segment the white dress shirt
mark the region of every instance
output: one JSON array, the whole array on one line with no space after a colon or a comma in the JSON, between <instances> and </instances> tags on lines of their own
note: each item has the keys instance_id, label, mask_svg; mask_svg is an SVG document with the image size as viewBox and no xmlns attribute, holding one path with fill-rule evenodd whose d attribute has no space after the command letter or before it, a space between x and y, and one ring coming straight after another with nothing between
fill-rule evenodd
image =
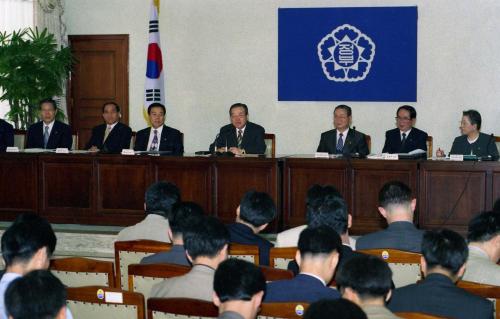
<instances>
[{"instance_id":1,"label":"white dress shirt","mask_svg":"<svg viewBox=\"0 0 500 319\"><path fill-rule=\"evenodd\" d=\"M148 144L146 149L147 151L150 150L151 145L154 137L154 130L157 130L158 141L157 146L157 152L160 148L161 136L163 128L163 125L159 127L155 129L156 128L151 127L149 139Z\"/></svg>"}]
</instances>

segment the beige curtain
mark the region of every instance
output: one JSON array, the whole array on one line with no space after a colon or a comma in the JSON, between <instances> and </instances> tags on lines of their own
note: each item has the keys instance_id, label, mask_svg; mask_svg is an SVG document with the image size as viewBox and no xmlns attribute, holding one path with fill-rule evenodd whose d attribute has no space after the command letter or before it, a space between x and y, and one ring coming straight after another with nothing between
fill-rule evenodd
<instances>
[{"instance_id":1,"label":"beige curtain","mask_svg":"<svg viewBox=\"0 0 500 319\"><path fill-rule=\"evenodd\" d=\"M64 14L65 4L65 0L34 0L34 25L40 30L47 28L49 32L54 34L56 40L59 45L67 46L68 44ZM62 96L54 97L65 114L67 115L66 91L66 87L64 87Z\"/></svg>"}]
</instances>

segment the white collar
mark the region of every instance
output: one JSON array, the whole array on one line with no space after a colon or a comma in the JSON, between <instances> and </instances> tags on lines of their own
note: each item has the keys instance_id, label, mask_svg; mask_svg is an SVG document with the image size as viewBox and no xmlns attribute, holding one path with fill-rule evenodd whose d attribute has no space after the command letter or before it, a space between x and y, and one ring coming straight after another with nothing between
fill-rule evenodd
<instances>
[{"instance_id":1,"label":"white collar","mask_svg":"<svg viewBox=\"0 0 500 319\"><path fill-rule=\"evenodd\" d=\"M154 134L154 130L157 130L157 134L160 136L161 136L164 125L159 126L161 127L155 128L151 127L151 129L150 134Z\"/></svg>"},{"instance_id":2,"label":"white collar","mask_svg":"<svg viewBox=\"0 0 500 319\"><path fill-rule=\"evenodd\" d=\"M474 143L478 140L480 135L479 135L473 140L469 140L468 136L467 139L467 140L469 144L473 144Z\"/></svg>"},{"instance_id":3,"label":"white collar","mask_svg":"<svg viewBox=\"0 0 500 319\"><path fill-rule=\"evenodd\" d=\"M114 123L110 125L108 124L106 124L106 130L109 126L110 128L110 130L114 129L114 127L119 123L117 122Z\"/></svg>"},{"instance_id":4,"label":"white collar","mask_svg":"<svg viewBox=\"0 0 500 319\"><path fill-rule=\"evenodd\" d=\"M404 132L400 130L400 136L402 139L403 134L406 134L406 137L407 139L412 129L411 127L408 131Z\"/></svg>"},{"instance_id":5,"label":"white collar","mask_svg":"<svg viewBox=\"0 0 500 319\"><path fill-rule=\"evenodd\" d=\"M337 129L336 128L337 139L338 139L340 134L343 134L344 139L346 136L347 138L347 136L349 132L350 128L348 127L345 131L341 132Z\"/></svg>"},{"instance_id":6,"label":"white collar","mask_svg":"<svg viewBox=\"0 0 500 319\"><path fill-rule=\"evenodd\" d=\"M481 255L480 256L485 258L489 260L490 259L487 253L482 249L481 248L474 245L470 245L468 246L469 250L469 253L473 252L477 255Z\"/></svg>"},{"instance_id":7,"label":"white collar","mask_svg":"<svg viewBox=\"0 0 500 319\"><path fill-rule=\"evenodd\" d=\"M42 121L43 126L43 130L45 130L45 127L48 126L49 128L49 132L51 131L54 125L55 121L54 119L51 123L47 124L46 123Z\"/></svg>"},{"instance_id":8,"label":"white collar","mask_svg":"<svg viewBox=\"0 0 500 319\"><path fill-rule=\"evenodd\" d=\"M241 130L242 131L242 135L244 135L246 127L246 124L244 127L240 129L236 128L235 127L236 131L236 135L238 135L238 131Z\"/></svg>"},{"instance_id":9,"label":"white collar","mask_svg":"<svg viewBox=\"0 0 500 319\"><path fill-rule=\"evenodd\" d=\"M300 272L300 274L310 276L315 278L322 282L323 285L326 286L326 282L320 277L314 274L305 272Z\"/></svg>"}]
</instances>

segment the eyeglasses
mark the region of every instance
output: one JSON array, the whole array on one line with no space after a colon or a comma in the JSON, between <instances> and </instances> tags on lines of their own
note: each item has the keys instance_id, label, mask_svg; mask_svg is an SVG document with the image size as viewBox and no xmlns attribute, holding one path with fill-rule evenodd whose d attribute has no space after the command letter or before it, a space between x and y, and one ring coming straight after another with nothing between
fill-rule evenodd
<instances>
[{"instance_id":1,"label":"eyeglasses","mask_svg":"<svg viewBox=\"0 0 500 319\"><path fill-rule=\"evenodd\" d=\"M411 119L412 118L404 117L395 117L396 120L401 121L410 121Z\"/></svg>"}]
</instances>

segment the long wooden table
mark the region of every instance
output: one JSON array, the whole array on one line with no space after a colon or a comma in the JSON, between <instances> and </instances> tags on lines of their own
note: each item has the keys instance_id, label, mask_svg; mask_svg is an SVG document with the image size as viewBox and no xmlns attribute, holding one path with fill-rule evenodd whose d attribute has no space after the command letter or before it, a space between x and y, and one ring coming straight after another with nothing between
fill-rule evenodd
<instances>
[{"instance_id":1,"label":"long wooden table","mask_svg":"<svg viewBox=\"0 0 500 319\"><path fill-rule=\"evenodd\" d=\"M308 188L315 183L335 185L345 197L353 218L352 234L361 234L384 228L385 222L378 213L378 190L386 181L397 180L405 182L411 187L418 202L416 220L422 228L450 227L463 233L471 216L479 211L491 209L494 200L500 196L500 162L390 161L370 160L318 159L308 156L291 156L276 158L237 158L169 157L72 154L20 154L0 154L0 220L6 221L14 219L19 212L36 212L48 218L51 222L102 225L132 225L143 218L144 191L151 183L161 180L171 181L181 189L183 200L194 201L201 205L208 214L219 217L226 223L233 222L241 196L249 189L268 192L278 205L278 218L267 231L273 232L305 223L305 197Z\"/></svg>"}]
</instances>

